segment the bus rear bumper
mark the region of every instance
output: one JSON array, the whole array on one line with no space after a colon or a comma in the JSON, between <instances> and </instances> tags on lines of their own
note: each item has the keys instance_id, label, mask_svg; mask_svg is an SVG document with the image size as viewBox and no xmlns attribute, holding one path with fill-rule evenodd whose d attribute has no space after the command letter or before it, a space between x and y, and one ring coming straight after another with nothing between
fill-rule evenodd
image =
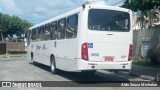
<instances>
[{"instance_id":1,"label":"bus rear bumper","mask_svg":"<svg viewBox=\"0 0 160 90\"><path fill-rule=\"evenodd\" d=\"M78 70L94 70L103 69L115 71L126 71L129 70L127 71L131 70L132 61L122 62L95 62L85 61L81 59L82 60L79 60L78 66Z\"/></svg>"}]
</instances>

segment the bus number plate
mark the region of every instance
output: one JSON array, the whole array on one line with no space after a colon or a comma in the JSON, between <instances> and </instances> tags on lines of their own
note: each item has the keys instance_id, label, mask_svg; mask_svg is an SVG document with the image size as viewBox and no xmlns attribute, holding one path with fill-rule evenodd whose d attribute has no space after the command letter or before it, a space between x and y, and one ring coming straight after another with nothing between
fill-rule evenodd
<instances>
[{"instance_id":1,"label":"bus number plate","mask_svg":"<svg viewBox=\"0 0 160 90\"><path fill-rule=\"evenodd\" d=\"M104 57L104 61L111 62L115 61L114 60L114 57L112 56L106 56L108 57Z\"/></svg>"}]
</instances>

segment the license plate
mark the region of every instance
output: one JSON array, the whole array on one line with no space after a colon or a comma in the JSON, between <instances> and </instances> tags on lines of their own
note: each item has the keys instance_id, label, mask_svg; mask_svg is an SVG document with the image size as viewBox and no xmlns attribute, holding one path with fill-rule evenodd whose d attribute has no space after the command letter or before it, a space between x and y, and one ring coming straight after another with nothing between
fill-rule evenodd
<instances>
[{"instance_id":1,"label":"license plate","mask_svg":"<svg viewBox=\"0 0 160 90\"><path fill-rule=\"evenodd\" d=\"M108 57L104 57L104 61L114 62L112 61L114 61L114 57L112 56L106 56Z\"/></svg>"}]
</instances>

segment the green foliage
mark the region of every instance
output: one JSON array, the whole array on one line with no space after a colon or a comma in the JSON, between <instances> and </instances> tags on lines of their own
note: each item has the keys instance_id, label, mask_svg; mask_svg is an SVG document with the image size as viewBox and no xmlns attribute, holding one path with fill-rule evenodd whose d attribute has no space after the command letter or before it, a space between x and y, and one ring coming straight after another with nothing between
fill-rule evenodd
<instances>
[{"instance_id":1,"label":"green foliage","mask_svg":"<svg viewBox=\"0 0 160 90\"><path fill-rule=\"evenodd\" d=\"M140 10L141 11L149 10L154 8L158 8L159 5L160 7L160 0L126 0L126 2L121 6L127 8L128 8L134 11Z\"/></svg>"},{"instance_id":2,"label":"green foliage","mask_svg":"<svg viewBox=\"0 0 160 90\"><path fill-rule=\"evenodd\" d=\"M4 34L4 35L17 34L25 33L28 29L31 25L32 26L33 25L25 20L23 20L16 16L8 16L10 15L0 13L0 30L2 30Z\"/></svg>"},{"instance_id":3,"label":"green foliage","mask_svg":"<svg viewBox=\"0 0 160 90\"><path fill-rule=\"evenodd\" d=\"M159 22L160 17L159 19L160 12L160 11L159 11L156 9L150 9L152 10L148 10L147 13L146 17L148 17L149 26L151 27L153 24L153 19L157 19Z\"/></svg>"},{"instance_id":4,"label":"green foliage","mask_svg":"<svg viewBox=\"0 0 160 90\"><path fill-rule=\"evenodd\" d=\"M133 64L136 65L146 66L153 67L160 68L160 64L153 63L149 61L145 60L133 60Z\"/></svg>"},{"instance_id":5,"label":"green foliage","mask_svg":"<svg viewBox=\"0 0 160 90\"><path fill-rule=\"evenodd\" d=\"M140 13L140 14L137 18L137 22L140 24L141 28L142 29L146 27L146 26L148 22L149 27L152 27L154 21L152 20L156 19L154 20L159 20L160 18L159 19L160 12L156 9L152 9L150 10L144 11Z\"/></svg>"},{"instance_id":6,"label":"green foliage","mask_svg":"<svg viewBox=\"0 0 160 90\"><path fill-rule=\"evenodd\" d=\"M152 27L153 23L153 21L154 19L159 20L160 10L160 6L159 8L160 4L160 0L126 0L124 4L123 3L122 7L130 9L136 12L141 12L141 13L137 19L137 22L140 24L141 28L142 29L146 27L146 26L148 22L149 27Z\"/></svg>"},{"instance_id":7,"label":"green foliage","mask_svg":"<svg viewBox=\"0 0 160 90\"><path fill-rule=\"evenodd\" d=\"M142 12L138 18L137 16L137 20L136 23L137 21L140 25L141 29L143 29L144 28L146 24L146 20L145 15L147 13L143 12Z\"/></svg>"},{"instance_id":8,"label":"green foliage","mask_svg":"<svg viewBox=\"0 0 160 90\"><path fill-rule=\"evenodd\" d=\"M146 53L146 57L144 57L148 60L149 60L154 63L159 63L160 65L160 47L156 48L150 48Z\"/></svg>"}]
</instances>

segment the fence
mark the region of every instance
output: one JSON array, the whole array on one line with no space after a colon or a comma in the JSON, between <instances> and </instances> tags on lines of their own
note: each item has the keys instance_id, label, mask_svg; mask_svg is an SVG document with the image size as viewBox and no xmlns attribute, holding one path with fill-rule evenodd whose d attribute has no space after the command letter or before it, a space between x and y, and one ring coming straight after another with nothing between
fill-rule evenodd
<instances>
[{"instance_id":1,"label":"fence","mask_svg":"<svg viewBox=\"0 0 160 90\"><path fill-rule=\"evenodd\" d=\"M148 49L151 47L157 48L156 47L160 46L160 28L148 28L150 29L135 30L133 32L133 46L134 44L133 51L134 49L133 53L133 57L136 59L138 59L145 56L145 53L147 50Z\"/></svg>"},{"instance_id":2,"label":"fence","mask_svg":"<svg viewBox=\"0 0 160 90\"><path fill-rule=\"evenodd\" d=\"M0 54L6 54L12 51L23 51L21 52L25 51L25 43L23 42L0 42Z\"/></svg>"}]
</instances>

